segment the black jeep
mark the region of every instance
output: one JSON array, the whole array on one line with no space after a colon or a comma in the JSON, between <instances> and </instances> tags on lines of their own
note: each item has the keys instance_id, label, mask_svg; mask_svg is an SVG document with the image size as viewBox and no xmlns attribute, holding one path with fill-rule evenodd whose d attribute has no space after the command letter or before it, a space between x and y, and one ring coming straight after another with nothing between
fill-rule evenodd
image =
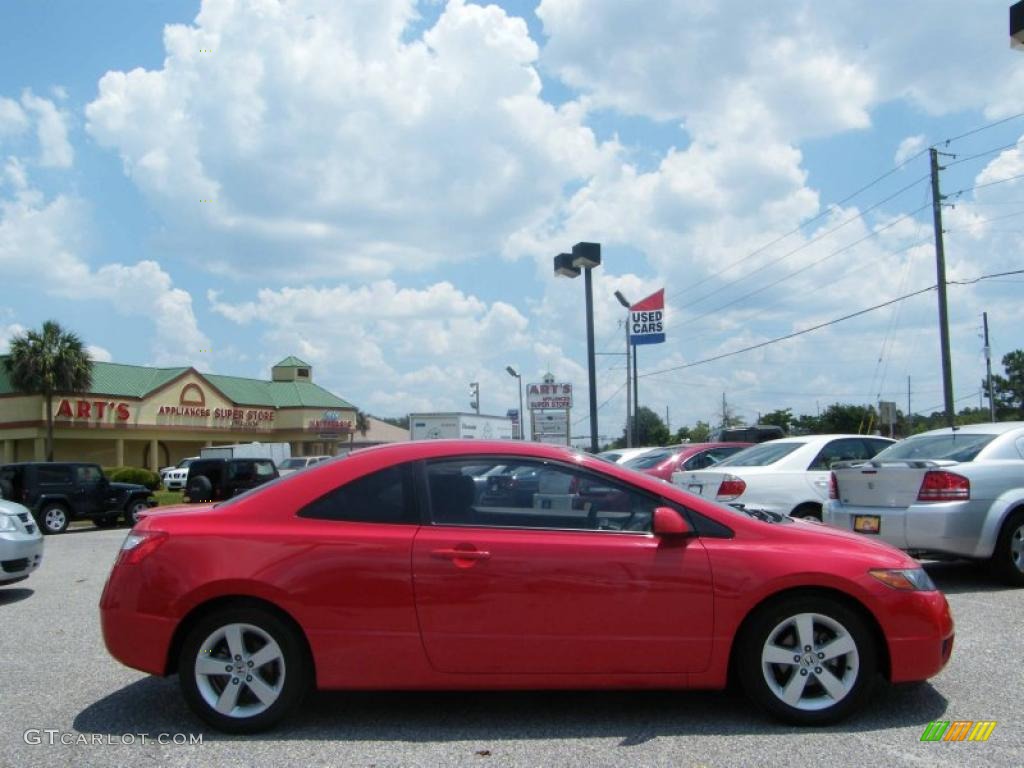
<instances>
[{"instance_id":1,"label":"black jeep","mask_svg":"<svg viewBox=\"0 0 1024 768\"><path fill-rule=\"evenodd\" d=\"M200 503L224 500L277 478L279 473L272 459L258 458L202 458L189 464L184 498L185 502Z\"/></svg>"},{"instance_id":2,"label":"black jeep","mask_svg":"<svg viewBox=\"0 0 1024 768\"><path fill-rule=\"evenodd\" d=\"M121 517L130 525L137 523L141 512L156 505L152 492L144 486L126 483L110 482L97 464L74 462L27 462L0 465L0 495L28 507L36 519L42 532L46 534L56 534L65 531L72 519L91 518L98 527L113 527Z\"/></svg>"}]
</instances>

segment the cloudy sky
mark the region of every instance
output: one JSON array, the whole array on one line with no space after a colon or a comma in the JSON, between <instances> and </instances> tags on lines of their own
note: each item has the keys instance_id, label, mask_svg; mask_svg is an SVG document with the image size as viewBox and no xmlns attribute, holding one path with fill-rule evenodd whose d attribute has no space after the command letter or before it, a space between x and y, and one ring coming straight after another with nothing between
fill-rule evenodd
<instances>
[{"instance_id":1,"label":"cloudy sky","mask_svg":"<svg viewBox=\"0 0 1024 768\"><path fill-rule=\"evenodd\" d=\"M489 6L461 0L107 0L100 2L10 0L0 10L0 352L12 335L52 317L82 335L98 359L266 378L272 362L293 353L313 364L316 381L375 415L468 408L468 382L480 381L483 411L502 414L519 400L507 364L536 381L546 370L577 385L574 434L587 434L583 281L553 277L552 257L581 239L602 243L604 262L594 273L597 351L623 352L617 289L635 301L664 286L668 302L667 343L640 348L640 400L679 425L718 419L723 392L742 418L784 406L805 414L834 402L907 401L908 376L913 410L940 410L943 399L934 290L803 335L710 362L706 360L819 325L936 284L927 147L949 152L942 175L951 330L957 408L978 403L982 371L981 312L988 311L994 359L1024 345L1023 275L985 277L1024 268L1024 52L1009 49L1006 0L776 2L767 8L736 0L511 0ZM619 434L625 409L623 357L602 354L597 374L600 434Z\"/></svg>"}]
</instances>

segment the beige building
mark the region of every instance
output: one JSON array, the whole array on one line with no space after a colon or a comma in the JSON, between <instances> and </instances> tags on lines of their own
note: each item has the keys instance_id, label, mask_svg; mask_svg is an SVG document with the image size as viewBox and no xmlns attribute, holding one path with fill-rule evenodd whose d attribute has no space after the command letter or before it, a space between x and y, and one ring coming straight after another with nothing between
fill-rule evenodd
<instances>
[{"instance_id":1,"label":"beige building","mask_svg":"<svg viewBox=\"0 0 1024 768\"><path fill-rule=\"evenodd\" d=\"M89 392L60 395L54 398L54 459L59 460L87 460L106 466L136 466L157 469L198 454L203 446L249 442L289 442L293 455L335 454L348 450L355 423L356 409L348 402L313 383L312 367L292 356L273 366L271 381L200 373L191 367L157 368L93 362L93 383ZM0 364L0 454L3 462L45 460L46 416L44 398L39 395L28 396L15 391Z\"/></svg>"}]
</instances>

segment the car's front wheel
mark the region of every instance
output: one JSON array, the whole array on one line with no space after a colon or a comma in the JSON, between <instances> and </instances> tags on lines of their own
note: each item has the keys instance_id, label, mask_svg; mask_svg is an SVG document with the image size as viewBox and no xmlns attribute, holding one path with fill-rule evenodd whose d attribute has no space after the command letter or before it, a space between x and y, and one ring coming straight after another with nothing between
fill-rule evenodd
<instances>
[{"instance_id":1,"label":"car's front wheel","mask_svg":"<svg viewBox=\"0 0 1024 768\"><path fill-rule=\"evenodd\" d=\"M63 532L67 529L70 522L70 516L67 508L63 504L55 503L47 503L41 509L38 518L39 525L41 530L44 534L59 534Z\"/></svg>"},{"instance_id":2,"label":"car's front wheel","mask_svg":"<svg viewBox=\"0 0 1024 768\"><path fill-rule=\"evenodd\" d=\"M991 566L994 573L1000 580L1009 585L1019 587L1024 586L1024 510L1019 510L1008 516L1001 529L991 562Z\"/></svg>"},{"instance_id":3,"label":"car's front wheel","mask_svg":"<svg viewBox=\"0 0 1024 768\"><path fill-rule=\"evenodd\" d=\"M768 604L753 616L739 645L738 669L743 686L754 701L774 716L789 722L802 725L820 725L840 720L862 706L870 692L877 670L877 655L871 632L860 615L840 602L826 597L804 597L798 596Z\"/></svg>"},{"instance_id":4,"label":"car's front wheel","mask_svg":"<svg viewBox=\"0 0 1024 768\"><path fill-rule=\"evenodd\" d=\"M267 729L282 719L298 705L308 686L309 669L301 639L292 627L269 610L256 607L228 609L205 617L192 628L183 644L178 667L179 680L186 702L198 716L220 730L235 733L251 733Z\"/></svg>"}]
</instances>

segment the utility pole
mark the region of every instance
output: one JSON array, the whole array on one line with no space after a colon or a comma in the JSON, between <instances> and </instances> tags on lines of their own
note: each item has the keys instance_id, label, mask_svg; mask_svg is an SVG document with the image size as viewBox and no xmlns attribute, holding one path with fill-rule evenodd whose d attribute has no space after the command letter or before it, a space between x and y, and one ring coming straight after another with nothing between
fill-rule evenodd
<instances>
[{"instance_id":1,"label":"utility pole","mask_svg":"<svg viewBox=\"0 0 1024 768\"><path fill-rule=\"evenodd\" d=\"M944 246L941 209L943 197L940 192L939 181L939 171L944 169L938 162L939 153L933 146L930 150L931 181L933 201L933 220L936 254L937 283L944 400L947 426L954 427L954 404L948 319Z\"/></svg>"},{"instance_id":2,"label":"utility pole","mask_svg":"<svg viewBox=\"0 0 1024 768\"><path fill-rule=\"evenodd\" d=\"M987 312L983 312L984 338L984 352L986 360L987 380L987 386L989 402L990 419L993 424L996 420L992 373L991 364L991 347L990 347Z\"/></svg>"},{"instance_id":3,"label":"utility pole","mask_svg":"<svg viewBox=\"0 0 1024 768\"><path fill-rule=\"evenodd\" d=\"M909 437L912 433L913 427L913 419L911 407L911 377L909 374L907 377L907 428L905 437Z\"/></svg>"},{"instance_id":4,"label":"utility pole","mask_svg":"<svg viewBox=\"0 0 1024 768\"><path fill-rule=\"evenodd\" d=\"M626 408L626 448L633 447L633 426L631 372L631 357L629 332L628 313L627 314L627 320L624 324L626 348L626 397L627 401Z\"/></svg>"},{"instance_id":5,"label":"utility pole","mask_svg":"<svg viewBox=\"0 0 1024 768\"><path fill-rule=\"evenodd\" d=\"M670 409L668 405L666 405L666 416L665 420L666 424L666 427L671 435Z\"/></svg>"},{"instance_id":6,"label":"utility pole","mask_svg":"<svg viewBox=\"0 0 1024 768\"><path fill-rule=\"evenodd\" d=\"M638 350L637 345L632 345L632 364L633 386L633 401L634 413L633 422L636 433L635 438L635 442L639 447L640 441L639 410L638 383L637 366Z\"/></svg>"},{"instance_id":7,"label":"utility pole","mask_svg":"<svg viewBox=\"0 0 1024 768\"><path fill-rule=\"evenodd\" d=\"M726 397L726 393L724 391L722 394L722 430L726 429L728 426L727 422L728 416Z\"/></svg>"}]
</instances>

